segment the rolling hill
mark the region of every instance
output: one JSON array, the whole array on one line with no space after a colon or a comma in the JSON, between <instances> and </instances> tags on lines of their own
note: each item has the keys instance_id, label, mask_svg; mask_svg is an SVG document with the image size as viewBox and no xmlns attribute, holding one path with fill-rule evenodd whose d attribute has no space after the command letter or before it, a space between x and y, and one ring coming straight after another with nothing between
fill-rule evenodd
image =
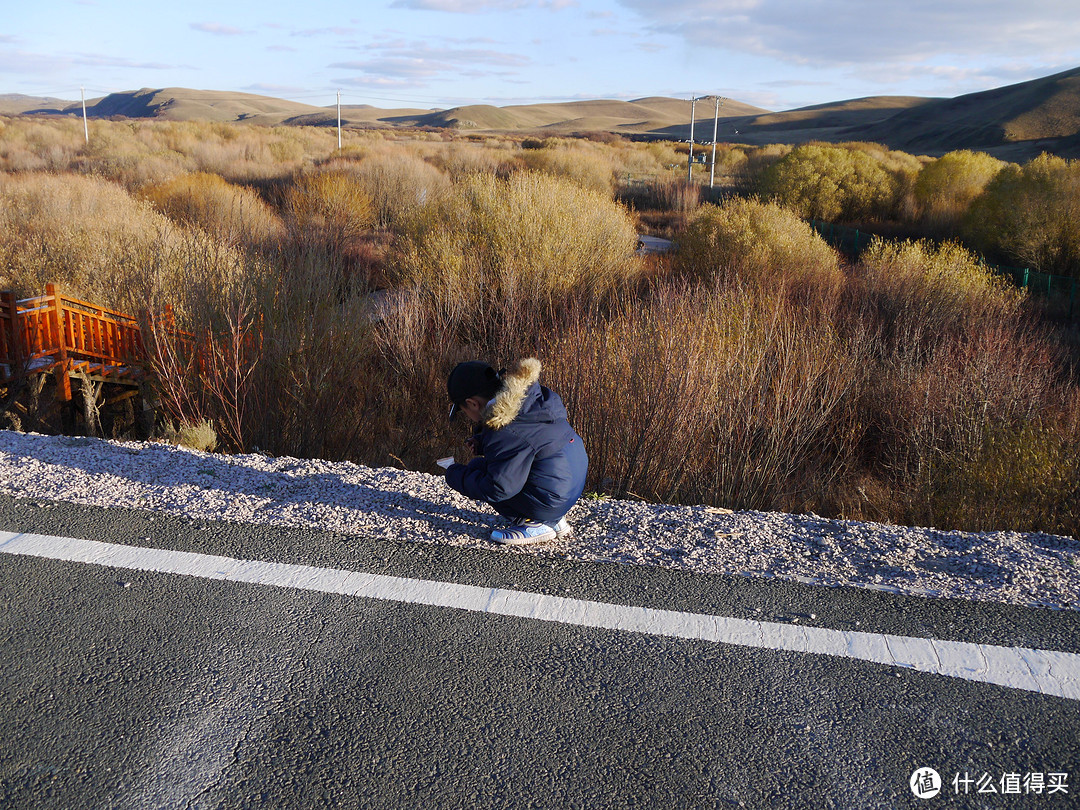
<instances>
[{"instance_id":1,"label":"rolling hill","mask_svg":"<svg viewBox=\"0 0 1080 810\"><path fill-rule=\"evenodd\" d=\"M325 111L320 107L253 94L178 88L144 89L113 93L100 98L88 99L86 103L88 116L99 118L118 116L129 118L155 118L169 120L246 121L251 123L278 124L288 118L308 113ZM19 99L29 97L0 96L0 114L81 114L81 103L61 101L56 99L42 99L42 104L30 105L16 113L11 109L20 105Z\"/></svg>"},{"instance_id":2,"label":"rolling hill","mask_svg":"<svg viewBox=\"0 0 1080 810\"><path fill-rule=\"evenodd\" d=\"M885 96L860 98L772 113L732 99L723 100L718 136L719 141L749 144L854 141L874 141L904 151L934 155L961 148L984 150L1015 161L1047 151L1075 158L1080 150L1080 67L1051 76L954 98ZM416 127L537 135L609 132L630 136L686 140L690 132L690 103L684 99L649 97L631 101L593 100L510 106L472 105L443 110L382 109L365 105L343 105L342 122L349 127ZM179 88L143 89L87 100L88 116L243 122L270 125L334 126L338 110L253 94ZM80 102L0 94L0 115L80 114ZM697 141L711 140L712 104L707 101L697 106Z\"/></svg>"},{"instance_id":3,"label":"rolling hill","mask_svg":"<svg viewBox=\"0 0 1080 810\"><path fill-rule=\"evenodd\" d=\"M948 149L1006 150L1011 146L1027 145L1030 151L1064 145L1080 132L1080 67L1047 77L954 98L935 100L898 112L886 120L858 130L860 139L882 142L896 149L933 152ZM1063 144L1050 143L1064 139Z\"/></svg>"}]
</instances>

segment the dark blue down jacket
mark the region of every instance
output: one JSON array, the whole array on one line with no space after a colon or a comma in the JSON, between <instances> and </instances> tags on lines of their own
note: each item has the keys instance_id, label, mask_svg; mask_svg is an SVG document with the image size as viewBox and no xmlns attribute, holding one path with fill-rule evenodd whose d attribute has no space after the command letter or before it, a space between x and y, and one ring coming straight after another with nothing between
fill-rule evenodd
<instances>
[{"instance_id":1,"label":"dark blue down jacket","mask_svg":"<svg viewBox=\"0 0 1080 810\"><path fill-rule=\"evenodd\" d=\"M450 487L473 499L486 502L506 517L526 517L552 525L568 512L584 491L588 460L581 438L568 423L566 407L558 395L538 383L541 365L538 360L530 358L519 362L517 368L505 375L503 388L487 406L482 427L476 435L478 455L466 465L454 464L447 469L446 478Z\"/></svg>"}]
</instances>

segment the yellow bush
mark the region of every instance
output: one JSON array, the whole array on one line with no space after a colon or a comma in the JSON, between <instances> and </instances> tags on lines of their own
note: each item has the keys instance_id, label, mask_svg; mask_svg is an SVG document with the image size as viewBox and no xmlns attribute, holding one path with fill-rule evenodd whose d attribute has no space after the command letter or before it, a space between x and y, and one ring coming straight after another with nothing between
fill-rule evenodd
<instances>
[{"instance_id":1,"label":"yellow bush","mask_svg":"<svg viewBox=\"0 0 1080 810\"><path fill-rule=\"evenodd\" d=\"M771 144L766 146L751 148L745 152L746 160L741 162L737 172L737 183L741 188L748 190L760 188L764 173L773 165L792 151L793 146L785 144ZM685 157L682 164L685 165Z\"/></svg>"},{"instance_id":2,"label":"yellow bush","mask_svg":"<svg viewBox=\"0 0 1080 810\"><path fill-rule=\"evenodd\" d=\"M371 198L361 182L351 172L322 170L298 178L286 192L285 209L289 224L300 238L306 241L320 241L336 249L344 248L364 234L374 224L374 211Z\"/></svg>"},{"instance_id":3,"label":"yellow bush","mask_svg":"<svg viewBox=\"0 0 1080 810\"><path fill-rule=\"evenodd\" d=\"M192 301L219 301L250 280L255 270L251 259L202 231L175 225L144 201L136 200L116 184L97 178L28 174L0 177L0 227L6 238L0 241L0 288L13 288L26 295L41 294L46 283L57 282L64 293L131 314L170 303L184 323L191 324Z\"/></svg>"},{"instance_id":4,"label":"yellow bush","mask_svg":"<svg viewBox=\"0 0 1080 810\"><path fill-rule=\"evenodd\" d=\"M823 219L829 221L856 221L890 216L894 208L898 190L898 179L877 160L864 151L820 144L805 144L794 149L763 172L761 179L762 194L795 211L801 217Z\"/></svg>"},{"instance_id":5,"label":"yellow bush","mask_svg":"<svg viewBox=\"0 0 1080 810\"><path fill-rule=\"evenodd\" d=\"M450 182L445 174L409 149L396 145L388 145L370 150L360 163L351 160L348 165L337 168L348 173L373 203L375 223L381 227L392 227L420 207L449 190Z\"/></svg>"},{"instance_id":6,"label":"yellow bush","mask_svg":"<svg viewBox=\"0 0 1080 810\"><path fill-rule=\"evenodd\" d=\"M143 188L138 195L152 202L157 209L175 221L200 227L229 244L267 244L283 236L284 228L274 211L249 189L233 185L216 175L204 173L194 173Z\"/></svg>"},{"instance_id":7,"label":"yellow bush","mask_svg":"<svg viewBox=\"0 0 1080 810\"><path fill-rule=\"evenodd\" d=\"M970 207L964 226L965 236L983 251L1002 254L1012 261L1046 272L1080 276L1080 160L1068 160L1044 154L1022 166L1008 165L999 172Z\"/></svg>"},{"instance_id":8,"label":"yellow bush","mask_svg":"<svg viewBox=\"0 0 1080 810\"><path fill-rule=\"evenodd\" d=\"M984 266L977 257L956 243L948 242L938 246L926 241L885 241L876 239L860 257L859 270L867 292L895 314L903 311L914 312L922 327L932 331L950 331L988 315L996 318L1017 311L1024 295L1005 279Z\"/></svg>"},{"instance_id":9,"label":"yellow bush","mask_svg":"<svg viewBox=\"0 0 1080 810\"><path fill-rule=\"evenodd\" d=\"M445 144L428 158L429 162L443 171L452 179L459 180L471 174L479 174L484 173L505 176L520 167L517 156L512 152L483 145L457 142Z\"/></svg>"},{"instance_id":10,"label":"yellow bush","mask_svg":"<svg viewBox=\"0 0 1080 810\"><path fill-rule=\"evenodd\" d=\"M523 301L543 302L572 289L606 289L639 272L640 265L634 254L637 235L627 211L600 193L583 189L568 181L536 173L518 173L505 180L489 175L473 175L461 183L455 196L420 208L402 233L401 253L398 265L401 280L437 291L448 299Z\"/></svg>"},{"instance_id":11,"label":"yellow bush","mask_svg":"<svg viewBox=\"0 0 1080 810\"><path fill-rule=\"evenodd\" d=\"M733 198L720 205L703 205L679 240L677 265L682 271L700 279L719 278L771 289L791 284L829 289L841 284L842 278L837 254L804 222L775 203L764 203L755 199Z\"/></svg>"},{"instance_id":12,"label":"yellow bush","mask_svg":"<svg viewBox=\"0 0 1080 810\"><path fill-rule=\"evenodd\" d=\"M609 156L609 149L589 144L589 146L546 146L541 149L527 150L522 153L522 160L528 169L567 179L586 189L610 195L612 191L615 177L615 165Z\"/></svg>"},{"instance_id":13,"label":"yellow bush","mask_svg":"<svg viewBox=\"0 0 1080 810\"><path fill-rule=\"evenodd\" d=\"M935 232L955 235L958 228L972 201L983 192L987 185L1006 164L1002 161L984 153L961 150L948 153L928 164L919 173L913 190L921 221Z\"/></svg>"},{"instance_id":14,"label":"yellow bush","mask_svg":"<svg viewBox=\"0 0 1080 810\"><path fill-rule=\"evenodd\" d=\"M169 229L169 222L147 204L131 197L118 185L96 178L29 173L17 175L0 175L0 230L5 234L0 243L0 288L13 287L26 294L39 294L47 282L58 282L68 293L86 295L107 304L118 304L123 293L122 276L144 262L154 242Z\"/></svg>"}]
</instances>

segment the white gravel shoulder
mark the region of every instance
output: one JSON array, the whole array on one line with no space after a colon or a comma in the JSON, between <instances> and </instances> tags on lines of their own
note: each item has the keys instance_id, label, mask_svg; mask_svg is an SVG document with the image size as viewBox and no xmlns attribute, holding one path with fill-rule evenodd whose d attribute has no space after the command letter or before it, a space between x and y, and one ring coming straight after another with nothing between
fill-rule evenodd
<instances>
[{"instance_id":1,"label":"white gravel shoulder","mask_svg":"<svg viewBox=\"0 0 1080 810\"><path fill-rule=\"evenodd\" d=\"M124 442L0 431L0 492L17 497L160 511L200 519L311 528L372 538L444 544L581 560L594 560L757 577L774 577L808 583L880 589L898 593L1080 610L1080 542L1071 537L1003 531L971 533L828 519L813 516L649 504L611 499L583 499L567 517L575 529L572 538L529 547L505 548L486 540L498 518L492 510L449 489L441 476L389 468L369 468L351 463L264 456L208 454L159 443Z\"/></svg>"}]
</instances>

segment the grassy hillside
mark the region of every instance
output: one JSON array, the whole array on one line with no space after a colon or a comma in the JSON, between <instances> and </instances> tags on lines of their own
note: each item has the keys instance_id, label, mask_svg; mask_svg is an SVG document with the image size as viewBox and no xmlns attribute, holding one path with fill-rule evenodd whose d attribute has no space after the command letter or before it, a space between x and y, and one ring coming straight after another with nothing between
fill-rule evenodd
<instances>
[{"instance_id":1,"label":"grassy hillside","mask_svg":"<svg viewBox=\"0 0 1080 810\"><path fill-rule=\"evenodd\" d=\"M118 115L134 118L151 117L169 120L248 121L253 123L276 124L289 117L323 111L319 107L252 94L179 88L150 89L144 88L137 91L113 93L88 105L88 114L99 117Z\"/></svg>"},{"instance_id":2,"label":"grassy hillside","mask_svg":"<svg viewBox=\"0 0 1080 810\"><path fill-rule=\"evenodd\" d=\"M60 111L74 102L48 97L39 97L16 94L0 94L0 115L18 115L24 113L44 110L51 111Z\"/></svg>"},{"instance_id":3,"label":"grassy hillside","mask_svg":"<svg viewBox=\"0 0 1080 810\"><path fill-rule=\"evenodd\" d=\"M897 149L929 152L956 149L983 149L1048 139L1068 138L1080 132L1080 67L1048 77L950 99L937 100L900 112L888 119L859 132L860 139L881 141Z\"/></svg>"}]
</instances>

